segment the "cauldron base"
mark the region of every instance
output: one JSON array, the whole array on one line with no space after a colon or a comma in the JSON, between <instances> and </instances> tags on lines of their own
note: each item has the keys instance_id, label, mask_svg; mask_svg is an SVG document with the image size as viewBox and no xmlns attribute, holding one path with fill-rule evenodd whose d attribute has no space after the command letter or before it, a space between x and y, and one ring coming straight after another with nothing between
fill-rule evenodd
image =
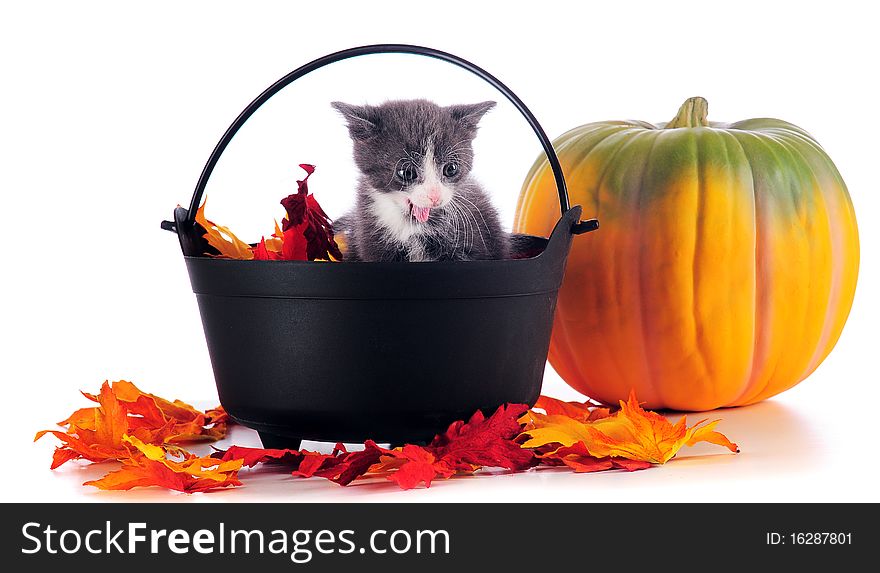
<instances>
[{"instance_id":1,"label":"cauldron base","mask_svg":"<svg viewBox=\"0 0 880 573\"><path fill-rule=\"evenodd\" d=\"M264 449L283 449L298 450L300 449L302 440L295 438L273 434L261 431L258 433Z\"/></svg>"},{"instance_id":2,"label":"cauldron base","mask_svg":"<svg viewBox=\"0 0 880 573\"><path fill-rule=\"evenodd\" d=\"M469 417L459 412L436 416L394 416L395 423L375 426L371 432L362 425L346 426L339 419L326 419L319 421L302 416L302 423L262 423L230 415L238 424L256 430L265 449L299 449L304 440L334 444L339 443L360 444L369 439L381 444L390 444L394 447L410 444L423 445L430 443L436 435L444 433L454 420L467 420ZM362 420L356 420L354 416L347 416L348 420L368 424L376 424L367 417ZM484 413L494 411L481 408Z\"/></svg>"},{"instance_id":3,"label":"cauldron base","mask_svg":"<svg viewBox=\"0 0 880 573\"><path fill-rule=\"evenodd\" d=\"M303 439L293 438L288 436L278 435L261 431L258 432L263 448L270 449L279 449L300 450ZM404 446L407 443L399 442L391 442L388 447L392 449ZM430 442L422 440L407 442L421 447L426 445Z\"/></svg>"}]
</instances>

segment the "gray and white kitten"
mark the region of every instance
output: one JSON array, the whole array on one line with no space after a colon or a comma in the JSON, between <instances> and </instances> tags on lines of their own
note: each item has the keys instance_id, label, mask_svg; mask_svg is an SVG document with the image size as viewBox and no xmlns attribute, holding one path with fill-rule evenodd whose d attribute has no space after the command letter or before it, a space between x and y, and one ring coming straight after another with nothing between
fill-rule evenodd
<instances>
[{"instance_id":1,"label":"gray and white kitten","mask_svg":"<svg viewBox=\"0 0 880 573\"><path fill-rule=\"evenodd\" d=\"M353 146L354 160L360 172L355 208L334 223L335 231L344 233L347 243L346 260L365 261L422 261L500 259L508 256L508 237L501 227L497 212L480 186L470 175L474 155L472 144L480 118L496 104L490 101L474 104L442 107L426 100L388 101L378 106L359 106L338 102L331 103L346 119Z\"/></svg>"}]
</instances>

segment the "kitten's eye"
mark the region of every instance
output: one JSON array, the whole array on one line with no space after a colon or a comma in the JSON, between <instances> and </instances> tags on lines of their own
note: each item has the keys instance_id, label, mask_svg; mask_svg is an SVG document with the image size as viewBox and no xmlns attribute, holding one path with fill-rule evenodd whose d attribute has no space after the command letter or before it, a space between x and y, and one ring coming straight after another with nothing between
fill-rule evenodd
<instances>
[{"instance_id":1,"label":"kitten's eye","mask_svg":"<svg viewBox=\"0 0 880 573\"><path fill-rule=\"evenodd\" d=\"M444 165L443 170L443 175L448 178L456 176L459 172L459 165L455 162L451 162Z\"/></svg>"},{"instance_id":2,"label":"kitten's eye","mask_svg":"<svg viewBox=\"0 0 880 573\"><path fill-rule=\"evenodd\" d=\"M401 181L408 183L415 181L418 177L418 173L416 167L413 165L406 165L397 170L396 175Z\"/></svg>"}]
</instances>

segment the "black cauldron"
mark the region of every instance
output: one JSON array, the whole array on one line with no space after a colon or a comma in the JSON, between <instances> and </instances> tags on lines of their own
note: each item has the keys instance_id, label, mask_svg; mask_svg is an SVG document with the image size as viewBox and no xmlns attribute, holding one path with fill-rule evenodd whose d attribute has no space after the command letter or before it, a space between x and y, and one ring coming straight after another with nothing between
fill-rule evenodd
<instances>
[{"instance_id":1,"label":"black cauldron","mask_svg":"<svg viewBox=\"0 0 880 573\"><path fill-rule=\"evenodd\" d=\"M490 74L457 56L427 48L407 45L375 45L349 49L320 58L284 76L248 105L222 137L202 172L188 209L176 208L173 222L163 221L162 228L177 232L201 315L221 404L235 420L258 431L265 447L298 448L300 440L359 442L369 439L395 443L426 441L454 420L467 419L478 409L488 414L503 403L534 403L541 389L557 297L573 235L598 228L596 220L580 221L581 207L569 207L564 177L551 144L536 119L516 95ZM267 99L298 78L325 65L362 54L407 53L437 58L471 71L501 91L525 117L542 143L555 176L562 215L549 239L532 238L545 248L535 257L509 260L390 263L345 262L336 264L293 261L242 261L204 257L193 220L209 177L224 149L241 126Z\"/></svg>"}]
</instances>

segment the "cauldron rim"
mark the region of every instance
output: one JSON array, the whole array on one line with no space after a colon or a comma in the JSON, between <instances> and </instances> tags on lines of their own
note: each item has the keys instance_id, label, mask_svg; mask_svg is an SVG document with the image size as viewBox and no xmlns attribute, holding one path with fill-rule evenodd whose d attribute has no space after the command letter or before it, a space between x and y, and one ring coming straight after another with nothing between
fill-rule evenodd
<instances>
[{"instance_id":1,"label":"cauldron rim","mask_svg":"<svg viewBox=\"0 0 880 573\"><path fill-rule=\"evenodd\" d=\"M317 263L330 263L337 267L340 262L346 265L379 265L390 268L402 268L413 264L424 265L431 265L441 268L454 268L463 264L468 265L479 263L501 264L510 262L519 263L526 263L530 261L542 261L550 256L546 254L550 249L553 239L563 222L571 217L562 216L556 223L548 238L536 235L524 235L530 238L546 241L543 249L537 255L526 257L495 259L458 260L421 261L357 261L347 260L337 261L279 260L246 260L247 264L270 265L284 264L291 266L307 265L311 266ZM206 259L219 262L240 264L243 260L218 256L214 257L209 255L192 255L184 254L184 260L201 260ZM574 209L581 209L577 205L567 210L566 215ZM577 222L579 214L573 221Z\"/></svg>"},{"instance_id":2,"label":"cauldron rim","mask_svg":"<svg viewBox=\"0 0 880 573\"><path fill-rule=\"evenodd\" d=\"M573 236L569 228L580 219L581 207L575 205L558 221L542 253L527 259L460 261L440 261L424 264L401 262L368 262L261 261L188 256L185 260L194 294L208 296L337 300L438 300L491 298L536 295L555 293L561 286L566 260Z\"/></svg>"}]
</instances>

